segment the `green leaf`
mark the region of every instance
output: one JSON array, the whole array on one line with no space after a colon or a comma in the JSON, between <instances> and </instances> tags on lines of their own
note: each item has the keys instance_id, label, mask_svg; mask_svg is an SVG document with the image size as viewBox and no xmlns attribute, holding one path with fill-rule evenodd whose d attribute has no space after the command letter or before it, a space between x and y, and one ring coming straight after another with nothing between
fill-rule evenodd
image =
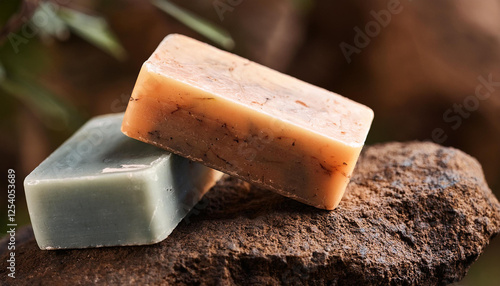
<instances>
[{"instance_id":1,"label":"green leaf","mask_svg":"<svg viewBox=\"0 0 500 286\"><path fill-rule=\"evenodd\" d=\"M235 45L234 41L228 32L222 28L206 20L201 18L186 10L181 8L166 0L151 0L152 4L176 19L192 29L196 31L211 40L215 43L224 48L228 50L233 49Z\"/></svg>"},{"instance_id":2,"label":"green leaf","mask_svg":"<svg viewBox=\"0 0 500 286\"><path fill-rule=\"evenodd\" d=\"M125 49L121 45L111 30L107 23L103 18L85 14L75 10L64 7L60 7L58 13L59 17L68 25L73 32L116 58L123 61L126 57Z\"/></svg>"}]
</instances>

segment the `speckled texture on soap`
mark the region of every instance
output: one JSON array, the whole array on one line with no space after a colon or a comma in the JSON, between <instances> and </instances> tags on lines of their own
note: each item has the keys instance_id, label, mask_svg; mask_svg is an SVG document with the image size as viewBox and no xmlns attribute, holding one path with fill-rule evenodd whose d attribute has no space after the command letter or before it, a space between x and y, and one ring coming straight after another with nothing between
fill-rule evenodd
<instances>
[{"instance_id":1,"label":"speckled texture on soap","mask_svg":"<svg viewBox=\"0 0 500 286\"><path fill-rule=\"evenodd\" d=\"M41 283L54 285L73 284L109 284L256 285L442 285L461 279L492 238L500 232L500 205L485 183L481 167L476 160L456 149L442 147L431 143L390 143L365 148L345 195L338 208L333 211L324 211L305 205L271 192L254 188L247 183L228 177L213 188L191 213L165 241L153 246L129 247L46 252L38 250L33 238L18 242L16 257L18 261L16 282L31 280ZM0 256L0 275L6 275L6 253Z\"/></svg>"},{"instance_id":2,"label":"speckled texture on soap","mask_svg":"<svg viewBox=\"0 0 500 286\"><path fill-rule=\"evenodd\" d=\"M339 95L185 36L173 34L166 37L141 68L123 120L122 131L127 136L159 147L181 156L288 197L319 208L331 210L337 206L343 195L371 125L374 114L370 108Z\"/></svg>"}]
</instances>

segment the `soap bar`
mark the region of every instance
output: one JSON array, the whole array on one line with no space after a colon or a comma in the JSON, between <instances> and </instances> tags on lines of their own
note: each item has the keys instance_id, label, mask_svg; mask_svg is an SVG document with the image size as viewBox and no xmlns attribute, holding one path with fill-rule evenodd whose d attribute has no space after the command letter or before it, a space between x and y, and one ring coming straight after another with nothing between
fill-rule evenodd
<instances>
[{"instance_id":1,"label":"soap bar","mask_svg":"<svg viewBox=\"0 0 500 286\"><path fill-rule=\"evenodd\" d=\"M373 112L370 108L334 93L283 74L248 60L181 35L168 35L142 67L128 105L121 130L128 136L157 146L273 191L319 208L330 210L337 206L343 195L373 119Z\"/></svg>"},{"instance_id":2,"label":"soap bar","mask_svg":"<svg viewBox=\"0 0 500 286\"><path fill-rule=\"evenodd\" d=\"M123 117L122 113L103 116L92 119L79 130L35 169L25 180L24 184L29 213L36 240L41 249L79 248L124 245L135 245L156 243L166 238L189 211L223 174L158 148L124 136L119 130Z\"/></svg>"}]
</instances>

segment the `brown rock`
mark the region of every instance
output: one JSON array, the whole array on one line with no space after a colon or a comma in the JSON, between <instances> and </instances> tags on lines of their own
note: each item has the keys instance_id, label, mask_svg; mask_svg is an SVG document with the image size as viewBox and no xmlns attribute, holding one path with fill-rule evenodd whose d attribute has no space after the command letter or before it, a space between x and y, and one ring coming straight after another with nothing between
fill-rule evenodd
<instances>
[{"instance_id":1,"label":"brown rock","mask_svg":"<svg viewBox=\"0 0 500 286\"><path fill-rule=\"evenodd\" d=\"M493 237L500 232L500 204L488 188L480 166L476 160L456 149L442 147L431 143L389 143L365 148L346 194L338 209L330 212L313 208L264 190L256 189L243 182L228 177L219 183L166 240L156 245L137 247L118 247L98 249L52 251L39 251L33 238L18 243L16 254L16 281L27 284L31 281L52 285L83 284L179 284L198 285L233 284L362 285L413 284L424 285L445 284L460 280ZM6 252L1 257L0 277L6 277Z\"/></svg>"}]
</instances>

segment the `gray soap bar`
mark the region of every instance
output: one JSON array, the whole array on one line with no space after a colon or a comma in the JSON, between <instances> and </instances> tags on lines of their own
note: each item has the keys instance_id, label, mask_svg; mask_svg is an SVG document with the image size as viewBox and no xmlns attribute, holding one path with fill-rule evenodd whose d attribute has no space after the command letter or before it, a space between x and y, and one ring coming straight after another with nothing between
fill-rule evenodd
<instances>
[{"instance_id":1,"label":"gray soap bar","mask_svg":"<svg viewBox=\"0 0 500 286\"><path fill-rule=\"evenodd\" d=\"M25 180L24 184L29 213L37 243L41 249L79 248L124 245L152 244L165 239L190 210L221 176L220 172L214 170L150 145L131 139L122 134L120 130L123 114L114 114L94 118L87 123L34 170Z\"/></svg>"}]
</instances>

